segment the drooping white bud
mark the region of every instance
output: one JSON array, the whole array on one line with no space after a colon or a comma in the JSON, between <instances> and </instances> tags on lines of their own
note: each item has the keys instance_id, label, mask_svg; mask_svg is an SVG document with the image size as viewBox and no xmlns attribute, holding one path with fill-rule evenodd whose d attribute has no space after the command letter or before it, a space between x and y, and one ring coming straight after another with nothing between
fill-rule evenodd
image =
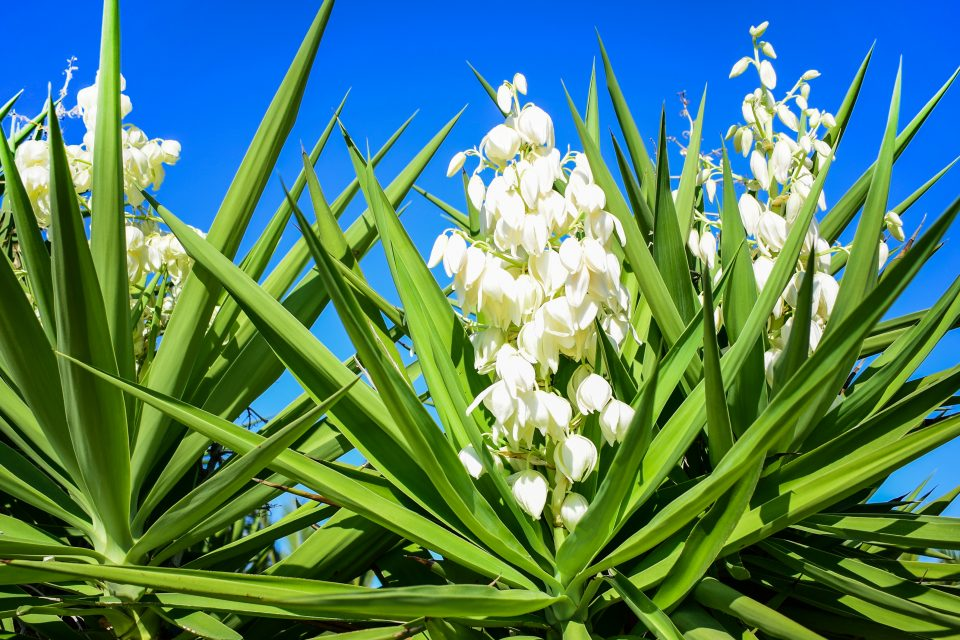
<instances>
[{"instance_id":1,"label":"drooping white bud","mask_svg":"<svg viewBox=\"0 0 960 640\"><path fill-rule=\"evenodd\" d=\"M776 59L777 57L774 48L771 43L763 41L760 46L761 51L768 57L772 59Z\"/></svg>"},{"instance_id":2,"label":"drooping white bud","mask_svg":"<svg viewBox=\"0 0 960 640\"><path fill-rule=\"evenodd\" d=\"M767 29L769 25L769 21L765 21L756 26L751 26L749 30L750 35L754 38L759 38L764 34Z\"/></svg>"},{"instance_id":3,"label":"drooping white bud","mask_svg":"<svg viewBox=\"0 0 960 640\"><path fill-rule=\"evenodd\" d=\"M785 184L789 176L793 158L789 144L785 139L781 138L775 143L770 162L770 169L775 180L780 184Z\"/></svg>"},{"instance_id":4,"label":"drooping white bud","mask_svg":"<svg viewBox=\"0 0 960 640\"><path fill-rule=\"evenodd\" d=\"M497 104L500 110L505 114L510 113L512 109L513 97L513 92L508 83L504 82L497 90Z\"/></svg>"},{"instance_id":5,"label":"drooping white bud","mask_svg":"<svg viewBox=\"0 0 960 640\"><path fill-rule=\"evenodd\" d=\"M513 85L517 92L521 94L526 95L527 91L527 81L524 75L518 72L514 76L513 81Z\"/></svg>"},{"instance_id":6,"label":"drooping white bud","mask_svg":"<svg viewBox=\"0 0 960 640\"><path fill-rule=\"evenodd\" d=\"M634 409L629 405L617 399L612 399L601 411L599 421L602 433L607 443L612 445L616 442L622 442L627 430L630 425L635 413Z\"/></svg>"},{"instance_id":7,"label":"drooping white bud","mask_svg":"<svg viewBox=\"0 0 960 640\"><path fill-rule=\"evenodd\" d=\"M772 90L776 87L777 79L775 71L768 59L761 61L759 69L761 81L766 88Z\"/></svg>"},{"instance_id":8,"label":"drooping white bud","mask_svg":"<svg viewBox=\"0 0 960 640\"><path fill-rule=\"evenodd\" d=\"M760 183L760 187L765 190L769 187L770 180L767 161L763 153L758 150L753 150L750 157L750 164L751 170L756 180Z\"/></svg>"},{"instance_id":9,"label":"drooping white bud","mask_svg":"<svg viewBox=\"0 0 960 640\"><path fill-rule=\"evenodd\" d=\"M596 447L590 439L578 434L567 436L555 449L554 460L557 470L564 474L571 482L579 482L588 476L595 468L598 456Z\"/></svg>"},{"instance_id":10,"label":"drooping white bud","mask_svg":"<svg viewBox=\"0 0 960 640\"><path fill-rule=\"evenodd\" d=\"M699 245L699 254L701 259L709 269L713 269L716 263L717 245L715 236L707 230L700 238Z\"/></svg>"},{"instance_id":11,"label":"drooping white bud","mask_svg":"<svg viewBox=\"0 0 960 640\"><path fill-rule=\"evenodd\" d=\"M742 222L748 235L755 235L760 217L763 212L763 208L759 202L753 196L748 193L743 193L738 201L738 206Z\"/></svg>"},{"instance_id":12,"label":"drooping white bud","mask_svg":"<svg viewBox=\"0 0 960 640\"><path fill-rule=\"evenodd\" d=\"M753 63L753 58L749 57L743 57L735 63L730 72L729 78L734 78L739 76L743 74L751 63Z\"/></svg>"},{"instance_id":13,"label":"drooping white bud","mask_svg":"<svg viewBox=\"0 0 960 640\"><path fill-rule=\"evenodd\" d=\"M586 512L589 506L587 499L580 494L571 492L565 497L560 509L560 513L561 521L568 531L573 531Z\"/></svg>"},{"instance_id":14,"label":"drooping white bud","mask_svg":"<svg viewBox=\"0 0 960 640\"><path fill-rule=\"evenodd\" d=\"M801 76L802 80L807 81L817 78L821 75L819 71L815 70L808 70Z\"/></svg>"},{"instance_id":15,"label":"drooping white bud","mask_svg":"<svg viewBox=\"0 0 960 640\"><path fill-rule=\"evenodd\" d=\"M433 268L440 264L444 257L449 237L446 233L444 233L437 237L432 248L428 261L428 268Z\"/></svg>"},{"instance_id":16,"label":"drooping white bud","mask_svg":"<svg viewBox=\"0 0 960 640\"><path fill-rule=\"evenodd\" d=\"M469 475L475 479L479 479L485 471L478 453L472 444L467 444L458 454L459 459L464 466Z\"/></svg>"},{"instance_id":17,"label":"drooping white bud","mask_svg":"<svg viewBox=\"0 0 960 640\"><path fill-rule=\"evenodd\" d=\"M446 176L451 177L460 171L464 165L466 158L466 154L459 150L451 159L448 165Z\"/></svg>"},{"instance_id":18,"label":"drooping white bud","mask_svg":"<svg viewBox=\"0 0 960 640\"><path fill-rule=\"evenodd\" d=\"M541 517L548 496L548 483L541 473L528 469L511 475L508 479L513 494L518 504L523 511L537 520Z\"/></svg>"},{"instance_id":19,"label":"drooping white bud","mask_svg":"<svg viewBox=\"0 0 960 640\"><path fill-rule=\"evenodd\" d=\"M527 103L517 118L517 129L525 141L532 145L549 148L554 147L554 128L552 120L546 112L532 103Z\"/></svg>"},{"instance_id":20,"label":"drooping white bud","mask_svg":"<svg viewBox=\"0 0 960 640\"><path fill-rule=\"evenodd\" d=\"M576 402L579 410L584 415L602 410L610 399L612 395L612 390L609 383L602 377L595 373L590 373L578 385L576 391Z\"/></svg>"},{"instance_id":21,"label":"drooping white bud","mask_svg":"<svg viewBox=\"0 0 960 640\"><path fill-rule=\"evenodd\" d=\"M514 158L519 150L522 141L520 135L513 129L503 124L494 127L482 141L481 146L487 158L496 164L501 165L505 164L507 160Z\"/></svg>"},{"instance_id":22,"label":"drooping white bud","mask_svg":"<svg viewBox=\"0 0 960 640\"><path fill-rule=\"evenodd\" d=\"M903 242L905 238L905 234L903 228L903 223L901 217L894 211L888 211L884 217L884 223L888 232L898 241Z\"/></svg>"}]
</instances>

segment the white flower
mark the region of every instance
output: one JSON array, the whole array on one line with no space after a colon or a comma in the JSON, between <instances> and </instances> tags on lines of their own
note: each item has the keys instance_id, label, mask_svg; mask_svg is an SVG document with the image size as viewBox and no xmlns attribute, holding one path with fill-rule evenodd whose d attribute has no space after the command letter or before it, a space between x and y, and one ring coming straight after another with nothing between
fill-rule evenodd
<instances>
[{"instance_id":1,"label":"white flower","mask_svg":"<svg viewBox=\"0 0 960 640\"><path fill-rule=\"evenodd\" d=\"M782 249L787 239L788 231L786 220L780 215L770 211L766 211L761 215L758 227L757 236L771 250L778 251Z\"/></svg>"},{"instance_id":2,"label":"white flower","mask_svg":"<svg viewBox=\"0 0 960 640\"><path fill-rule=\"evenodd\" d=\"M768 188L770 180L767 161L763 153L758 150L753 150L750 159L750 167L755 179L759 182L762 189Z\"/></svg>"},{"instance_id":3,"label":"white flower","mask_svg":"<svg viewBox=\"0 0 960 640\"><path fill-rule=\"evenodd\" d=\"M775 71L768 59L761 61L759 69L761 81L765 87L772 90L776 87L777 80Z\"/></svg>"},{"instance_id":4,"label":"white flower","mask_svg":"<svg viewBox=\"0 0 960 640\"><path fill-rule=\"evenodd\" d=\"M789 143L783 137L775 143L770 163L770 169L775 180L780 184L785 184L789 176L793 158ZM767 183L762 183L765 187Z\"/></svg>"},{"instance_id":5,"label":"white flower","mask_svg":"<svg viewBox=\"0 0 960 640\"><path fill-rule=\"evenodd\" d=\"M748 235L755 235L763 209L760 203L753 196L748 193L743 193L738 200L738 206L742 222Z\"/></svg>"},{"instance_id":6,"label":"white flower","mask_svg":"<svg viewBox=\"0 0 960 640\"><path fill-rule=\"evenodd\" d=\"M589 506L587 499L580 494L572 492L565 497L560 509L560 517L563 524L569 531L573 531L586 512Z\"/></svg>"},{"instance_id":7,"label":"white flower","mask_svg":"<svg viewBox=\"0 0 960 640\"><path fill-rule=\"evenodd\" d=\"M612 394L612 390L609 383L601 376L594 373L590 373L578 385L576 391L576 402L579 410L584 415L602 410L611 398Z\"/></svg>"},{"instance_id":8,"label":"white flower","mask_svg":"<svg viewBox=\"0 0 960 640\"><path fill-rule=\"evenodd\" d=\"M878 249L878 254L879 264L878 269L882 269L886 262L889 256L889 248L886 242L880 241Z\"/></svg>"},{"instance_id":9,"label":"white flower","mask_svg":"<svg viewBox=\"0 0 960 640\"><path fill-rule=\"evenodd\" d=\"M901 242L905 241L905 236L903 228L903 223L901 217L894 211L888 211L884 217L884 223L888 232L897 240Z\"/></svg>"},{"instance_id":10,"label":"white flower","mask_svg":"<svg viewBox=\"0 0 960 640\"><path fill-rule=\"evenodd\" d=\"M174 164L179 160L181 152L181 145L178 141L172 140L163 140L160 145L163 156L163 162L167 164Z\"/></svg>"},{"instance_id":11,"label":"white flower","mask_svg":"<svg viewBox=\"0 0 960 640\"><path fill-rule=\"evenodd\" d=\"M536 376L532 365L511 344L504 344L497 353L495 364L497 376L503 381L512 397L516 398L519 393L532 390L536 384Z\"/></svg>"},{"instance_id":12,"label":"white flower","mask_svg":"<svg viewBox=\"0 0 960 640\"><path fill-rule=\"evenodd\" d=\"M554 148L554 129L552 120L548 114L540 108L532 104L527 104L520 113L517 122L517 129L524 140L534 146L550 148Z\"/></svg>"},{"instance_id":13,"label":"white flower","mask_svg":"<svg viewBox=\"0 0 960 640\"><path fill-rule=\"evenodd\" d=\"M546 503L548 492L548 485L544 476L535 471L527 469L514 474L509 477L508 482L511 486L512 492L522 510L535 519L539 519Z\"/></svg>"},{"instance_id":14,"label":"white flower","mask_svg":"<svg viewBox=\"0 0 960 640\"><path fill-rule=\"evenodd\" d=\"M427 264L429 268L433 268L440 264L444 257L446 248L450 237L443 233L437 237L433 245Z\"/></svg>"},{"instance_id":15,"label":"white flower","mask_svg":"<svg viewBox=\"0 0 960 640\"><path fill-rule=\"evenodd\" d=\"M466 154L459 150L451 159L448 165L446 174L448 178L451 177L457 173L463 168L466 158Z\"/></svg>"},{"instance_id":16,"label":"white flower","mask_svg":"<svg viewBox=\"0 0 960 640\"><path fill-rule=\"evenodd\" d=\"M464 260L467 250L466 242L462 235L454 233L448 239L443 250L443 264L447 276L452 276L459 271Z\"/></svg>"},{"instance_id":17,"label":"white flower","mask_svg":"<svg viewBox=\"0 0 960 640\"><path fill-rule=\"evenodd\" d=\"M513 97L513 93L510 86L506 81L498 88L496 96L499 109L504 113L510 113L512 109Z\"/></svg>"},{"instance_id":18,"label":"white flower","mask_svg":"<svg viewBox=\"0 0 960 640\"><path fill-rule=\"evenodd\" d=\"M503 124L494 127L483 140L481 144L484 153L490 161L498 165L502 165L515 156L519 150L521 142L521 137L515 130Z\"/></svg>"},{"instance_id":19,"label":"white flower","mask_svg":"<svg viewBox=\"0 0 960 640\"><path fill-rule=\"evenodd\" d=\"M781 349L772 349L764 352L764 363L765 377L768 385L773 386L775 378L775 369L782 354Z\"/></svg>"},{"instance_id":20,"label":"white flower","mask_svg":"<svg viewBox=\"0 0 960 640\"><path fill-rule=\"evenodd\" d=\"M753 62L753 58L749 57L743 57L735 63L729 74L729 78L733 78L737 77L745 72L749 65Z\"/></svg>"},{"instance_id":21,"label":"white flower","mask_svg":"<svg viewBox=\"0 0 960 640\"><path fill-rule=\"evenodd\" d=\"M696 229L691 229L688 240L688 247L693 256L701 260L710 269L714 268L717 249L716 239L714 235L706 230L702 235L698 233Z\"/></svg>"},{"instance_id":22,"label":"white flower","mask_svg":"<svg viewBox=\"0 0 960 640\"><path fill-rule=\"evenodd\" d=\"M769 25L769 21L765 21L756 26L751 26L749 30L750 35L754 38L758 38L762 36L765 32Z\"/></svg>"},{"instance_id":23,"label":"white flower","mask_svg":"<svg viewBox=\"0 0 960 640\"><path fill-rule=\"evenodd\" d=\"M596 447L590 439L578 434L567 436L556 448L554 454L554 460L557 470L564 474L571 482L579 482L588 476L595 468L598 455Z\"/></svg>"},{"instance_id":24,"label":"white flower","mask_svg":"<svg viewBox=\"0 0 960 640\"><path fill-rule=\"evenodd\" d=\"M528 86L526 78L523 74L518 72L514 76L513 81L513 85L517 92L523 95L526 95Z\"/></svg>"},{"instance_id":25,"label":"white flower","mask_svg":"<svg viewBox=\"0 0 960 640\"><path fill-rule=\"evenodd\" d=\"M505 337L503 331L495 327L491 327L475 333L469 337L475 353L474 364L475 368L480 372L484 372L489 366L495 362L497 354L504 343Z\"/></svg>"},{"instance_id":26,"label":"white flower","mask_svg":"<svg viewBox=\"0 0 960 640\"><path fill-rule=\"evenodd\" d=\"M475 479L479 479L485 471L478 453L472 444L467 444L458 454L459 459L464 466L469 475Z\"/></svg>"},{"instance_id":27,"label":"white flower","mask_svg":"<svg viewBox=\"0 0 960 640\"><path fill-rule=\"evenodd\" d=\"M634 409L629 405L617 399L611 399L600 413L599 421L602 433L608 444L612 445L616 442L622 442L627 430L628 429L635 414Z\"/></svg>"}]
</instances>

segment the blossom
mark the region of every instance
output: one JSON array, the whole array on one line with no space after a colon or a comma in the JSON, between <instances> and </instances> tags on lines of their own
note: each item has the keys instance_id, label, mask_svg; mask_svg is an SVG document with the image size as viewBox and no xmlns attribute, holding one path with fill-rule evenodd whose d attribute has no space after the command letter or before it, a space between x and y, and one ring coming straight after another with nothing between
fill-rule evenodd
<instances>
[{"instance_id":1,"label":"blossom","mask_svg":"<svg viewBox=\"0 0 960 640\"><path fill-rule=\"evenodd\" d=\"M601 412L599 421L602 433L608 444L612 445L616 442L622 442L625 435L634 417L635 413L634 409L626 403L616 399L611 399Z\"/></svg>"},{"instance_id":2,"label":"blossom","mask_svg":"<svg viewBox=\"0 0 960 640\"><path fill-rule=\"evenodd\" d=\"M598 455L596 447L590 439L578 434L573 434L564 439L555 449L554 458L557 470L564 474L572 482L580 482L593 471L596 465Z\"/></svg>"},{"instance_id":3,"label":"blossom","mask_svg":"<svg viewBox=\"0 0 960 640\"><path fill-rule=\"evenodd\" d=\"M535 519L539 519L545 506L548 493L548 484L544 476L538 472L528 469L512 474L508 479L514 497L523 511Z\"/></svg>"},{"instance_id":4,"label":"blossom","mask_svg":"<svg viewBox=\"0 0 960 640\"><path fill-rule=\"evenodd\" d=\"M595 373L591 373L583 379L578 386L576 392L576 402L581 413L586 414L601 411L610 399L612 394L612 390L609 383L602 377Z\"/></svg>"},{"instance_id":5,"label":"blossom","mask_svg":"<svg viewBox=\"0 0 960 640\"><path fill-rule=\"evenodd\" d=\"M475 479L479 479L485 471L478 453L472 444L468 444L459 452L458 457L465 468L469 475Z\"/></svg>"},{"instance_id":6,"label":"blossom","mask_svg":"<svg viewBox=\"0 0 960 640\"><path fill-rule=\"evenodd\" d=\"M563 524L571 533L585 514L589 506L587 499L582 494L571 492L565 497L560 509L560 517Z\"/></svg>"}]
</instances>

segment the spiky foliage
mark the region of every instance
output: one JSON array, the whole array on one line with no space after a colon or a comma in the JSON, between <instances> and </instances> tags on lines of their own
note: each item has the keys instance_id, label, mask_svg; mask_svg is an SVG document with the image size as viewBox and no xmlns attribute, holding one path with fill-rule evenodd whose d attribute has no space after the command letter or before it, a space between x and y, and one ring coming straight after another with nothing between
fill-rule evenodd
<instances>
[{"instance_id":1,"label":"spiky foliage","mask_svg":"<svg viewBox=\"0 0 960 640\"><path fill-rule=\"evenodd\" d=\"M960 318L956 280L928 311L883 320L934 251L960 210L958 200L878 276L875 242L853 244L837 304L818 349L808 357L805 341L789 341L776 386L765 385L762 354L766 322L795 269L829 166L823 167L762 291L742 267L734 188L727 164L722 196L724 277L713 292L699 262L678 261L689 221L662 191L666 176L650 159L605 54L606 82L630 156L617 155L624 195L600 152L596 85L583 118L570 107L594 176L626 233L624 279L633 293L635 339L620 350L605 344L596 366L637 410L624 441L581 488L591 506L570 536L521 512L496 468L474 482L456 457L466 443L481 444L490 427L486 418L464 410L490 380L476 372L465 326L400 224L396 209L457 118L448 123L385 189L373 173L378 156L365 159L346 136L357 179L330 203L312 167L334 126L332 121L260 238L239 265L233 261L293 120L332 4L326 0L255 136L205 240L154 199L151 204L196 261L154 359L137 373L131 361L118 159L119 42L118 5L106 3L96 149L114 162L96 163L95 243L89 244L61 145L51 143L52 219L48 248L31 216L6 139L0 141L5 203L22 249L22 271L0 259L0 495L0 623L10 637L107 637L304 638L345 631L348 638L457 637L857 638L952 637L960 632L960 601L955 591L960 522L940 515L956 492L921 505L919 493L891 503L869 501L887 475L960 433L960 417L952 413L960 368L913 378L917 366ZM940 99L947 85L898 134L899 82L876 162L827 213L820 228L832 241L858 217L858 234L878 236L894 162ZM287 369L306 393L255 433L234 421ZM331 302L348 332L357 356L342 363L308 328ZM368 286L358 261L380 239L402 304L397 308ZM304 237L263 277L290 216L294 214ZM283 517L264 518L261 509L285 490L309 501ZM684 167L676 201L703 208L695 170ZM837 132L846 130L866 69L866 59L837 113ZM336 219L359 190L369 208L344 232ZM743 314L717 331L715 305L741 306ZM704 296L692 314L679 311L691 286ZM306 187L316 220L310 222L294 203ZM368 461L361 468L335 461L354 448ZM395 345L403 337L414 342L416 361L406 361ZM469 232L472 215L440 203ZM46 121L51 142L60 140L53 112ZM297 540L281 550L275 542L292 534Z\"/></svg>"}]
</instances>

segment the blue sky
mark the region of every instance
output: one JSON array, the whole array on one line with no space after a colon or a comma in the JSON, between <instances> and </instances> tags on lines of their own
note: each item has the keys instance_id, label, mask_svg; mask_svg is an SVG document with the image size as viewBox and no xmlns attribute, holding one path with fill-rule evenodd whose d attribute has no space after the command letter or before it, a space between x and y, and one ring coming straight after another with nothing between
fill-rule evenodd
<instances>
[{"instance_id":1,"label":"blue sky","mask_svg":"<svg viewBox=\"0 0 960 640\"><path fill-rule=\"evenodd\" d=\"M877 47L860 100L827 184L828 201L833 203L876 157L899 56L905 61L901 123L911 118L960 63L955 31L960 9L953 1L914 3L909 13L893 2L835 2L825 11L769 2L603 3L534 0L506 5L428 1L408 3L340 1L333 12L297 123L276 171L290 183L298 171L300 141L309 148L347 89L352 89L342 118L356 141L378 147L404 119L419 108L419 115L377 173L387 182L464 103L468 109L418 184L453 203L463 201L458 181L444 179L447 161L455 151L473 146L499 117L464 62L469 59L492 83L524 71L531 87L528 97L554 115L559 147L577 143L560 82L562 78L582 107L593 59L598 55L594 28L601 33L639 126L648 138L655 137L660 108L665 105L671 134L682 132L677 93L685 90L695 100L709 86L704 133L710 146L739 116L739 101L755 84L751 75L728 81L730 65L751 51L747 27L769 19L767 38L776 46L781 88L811 67L824 74L812 84L811 105L835 111L862 57L875 40ZM159 199L193 225L206 229L263 113L320 2L315 1L223 2L123 2L123 71L135 110L128 119L153 136L177 139L183 144L182 161L169 171ZM6 30L5 43L15 58L0 77L0 101L23 87L22 109L31 114L41 106L48 82L59 87L66 58L78 57L74 90L91 83L97 66L99 2L49 3L41 16L28 2L4 7L5 23L24 27ZM901 200L960 153L960 87L952 89L895 168L890 204ZM894 312L898 314L930 306L960 271L957 228ZM884 491L885 497L906 491L933 471L938 493L960 483L960 441L944 447L895 475ZM912 230L924 216L936 216L960 192L960 168L956 168L905 215L906 226ZM404 221L424 253L443 226L437 210L414 194ZM317 168L326 192L336 194L353 176L342 145L335 135ZM956 364L960 339L950 335L920 371L927 373ZM334 313L325 313L316 328L339 354L351 353ZM257 407L266 414L276 410L298 391L286 378ZM252 224L253 231L263 226L283 194L274 179ZM382 257L376 252L364 263L369 279L382 290L390 286ZM601 75L601 125L604 131L616 124L604 94ZM79 142L83 127L78 121L67 126L67 138ZM291 227L283 246L296 239ZM355 206L346 216L347 222L360 210Z\"/></svg>"}]
</instances>

